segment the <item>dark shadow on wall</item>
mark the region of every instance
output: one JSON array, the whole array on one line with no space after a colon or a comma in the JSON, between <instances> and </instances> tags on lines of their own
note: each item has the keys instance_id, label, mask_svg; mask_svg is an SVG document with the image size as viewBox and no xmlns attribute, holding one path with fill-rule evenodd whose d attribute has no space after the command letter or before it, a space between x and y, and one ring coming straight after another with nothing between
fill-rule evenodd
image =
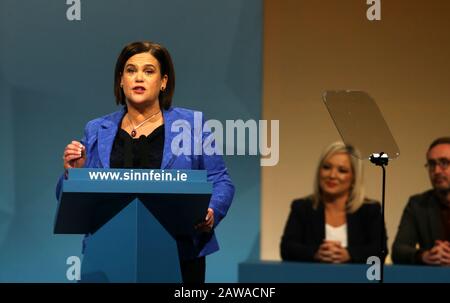
<instances>
[{"instance_id":1,"label":"dark shadow on wall","mask_svg":"<svg viewBox=\"0 0 450 303\"><path fill-rule=\"evenodd\" d=\"M10 88L5 79L0 76L0 98L1 102L0 121L0 129L2 132L2 142L0 152L0 157L2 172L0 175L0 252L3 248L3 244L9 230L11 221L14 214L15 207L14 206L14 171L13 167L14 161L14 147L11 143L15 135L13 124L12 106Z\"/></svg>"}]
</instances>

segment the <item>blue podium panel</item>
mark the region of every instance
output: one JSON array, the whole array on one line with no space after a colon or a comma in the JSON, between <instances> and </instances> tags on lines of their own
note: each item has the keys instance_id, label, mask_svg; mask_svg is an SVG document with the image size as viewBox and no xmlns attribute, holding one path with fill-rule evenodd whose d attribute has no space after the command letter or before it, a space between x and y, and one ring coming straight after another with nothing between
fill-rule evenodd
<instances>
[{"instance_id":1,"label":"blue podium panel","mask_svg":"<svg viewBox=\"0 0 450 303\"><path fill-rule=\"evenodd\" d=\"M425 266L397 265L389 265L385 267L385 282L390 283L450 283L450 268L448 267Z\"/></svg>"},{"instance_id":2,"label":"blue podium panel","mask_svg":"<svg viewBox=\"0 0 450 303\"><path fill-rule=\"evenodd\" d=\"M244 262L239 264L239 282L250 283L378 283L378 281L372 281L367 279L367 271L371 265L359 264L329 264L298 262L266 261L254 261L252 262ZM450 268L446 267L422 266L390 265L385 265L384 270L384 283L450 283Z\"/></svg>"},{"instance_id":3,"label":"blue podium panel","mask_svg":"<svg viewBox=\"0 0 450 303\"><path fill-rule=\"evenodd\" d=\"M373 282L366 279L366 273L368 265L323 264L315 263L290 262L272 261L256 261L254 262L245 262L239 264L239 282L252 283L340 283L360 283Z\"/></svg>"},{"instance_id":4,"label":"blue podium panel","mask_svg":"<svg viewBox=\"0 0 450 303\"><path fill-rule=\"evenodd\" d=\"M172 220L177 225L166 224L165 228L170 228L171 231L186 233L187 217L196 222L204 218L212 190L212 184L206 181L206 171L195 170L144 170L112 169L69 169L69 179L63 181L54 229L55 234L78 234L93 233L119 212L135 198L139 198L152 211L157 211L159 207L153 206L156 202L165 210L170 203L172 211L175 207L183 208L184 212L177 212L180 221ZM185 181L174 180L175 177L184 179ZM154 180L155 176L159 176L158 180ZM196 218L189 218L196 215ZM171 175L172 180L168 180ZM168 204L158 202L167 202Z\"/></svg>"},{"instance_id":5,"label":"blue podium panel","mask_svg":"<svg viewBox=\"0 0 450 303\"><path fill-rule=\"evenodd\" d=\"M176 238L191 237L195 234L194 226L205 219L212 191L212 185L206 181L206 171L99 169L71 169L67 180L63 181L53 233L62 234L86 234L81 278L82 282L180 282L181 278Z\"/></svg>"},{"instance_id":6,"label":"blue podium panel","mask_svg":"<svg viewBox=\"0 0 450 303\"><path fill-rule=\"evenodd\" d=\"M137 198L94 234L89 236L85 240L86 247L83 258L81 280L83 282L125 282L129 283L138 282L153 282L174 283L181 282L181 277L176 243L166 230L162 227L156 219Z\"/></svg>"}]
</instances>

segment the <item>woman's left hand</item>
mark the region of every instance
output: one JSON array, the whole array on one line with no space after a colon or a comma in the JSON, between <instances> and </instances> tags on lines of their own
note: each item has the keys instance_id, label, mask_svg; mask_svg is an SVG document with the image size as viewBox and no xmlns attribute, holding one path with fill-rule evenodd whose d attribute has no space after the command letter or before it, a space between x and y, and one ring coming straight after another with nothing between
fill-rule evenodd
<instances>
[{"instance_id":1,"label":"woman's left hand","mask_svg":"<svg viewBox=\"0 0 450 303\"><path fill-rule=\"evenodd\" d=\"M350 261L350 256L348 251L346 248L342 247L340 242L328 240L324 240L324 241L320 247L318 253L318 260L323 262L336 263L345 263Z\"/></svg>"},{"instance_id":2,"label":"woman's left hand","mask_svg":"<svg viewBox=\"0 0 450 303\"><path fill-rule=\"evenodd\" d=\"M350 256L348 250L340 245L336 245L334 248L334 252L332 258L333 259L332 263L346 263L350 261Z\"/></svg>"},{"instance_id":3,"label":"woman's left hand","mask_svg":"<svg viewBox=\"0 0 450 303\"><path fill-rule=\"evenodd\" d=\"M203 222L196 225L195 228L200 231L205 232L211 232L214 224L214 212L212 208L208 208L207 213L207 214L204 221Z\"/></svg>"}]
</instances>

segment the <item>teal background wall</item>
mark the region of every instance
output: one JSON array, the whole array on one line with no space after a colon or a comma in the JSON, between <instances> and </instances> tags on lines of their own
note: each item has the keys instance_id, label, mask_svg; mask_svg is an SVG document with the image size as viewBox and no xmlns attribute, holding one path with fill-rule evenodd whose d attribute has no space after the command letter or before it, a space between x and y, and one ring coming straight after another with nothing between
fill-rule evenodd
<instances>
[{"instance_id":1,"label":"teal background wall","mask_svg":"<svg viewBox=\"0 0 450 303\"><path fill-rule=\"evenodd\" d=\"M42 0L38 1L0 0L0 125L2 132L0 155L0 282L66 282L66 258L73 255L81 256L81 236L53 235L52 231L56 208L54 189L58 177L62 171L62 152L68 141L81 138L85 122L116 110L112 91L114 63L123 45L136 40L152 40L165 45L173 57L177 78L174 105L204 111L207 119L225 120L230 119L261 119L262 0L250 0L210 1L206 0L135 1L81 1L81 21L66 20L67 1ZM237 264L247 259L259 257L260 195L260 169L258 156L226 156L225 159L236 188L236 196L228 215L217 230L221 250L207 258L207 282L237 282Z\"/></svg>"}]
</instances>

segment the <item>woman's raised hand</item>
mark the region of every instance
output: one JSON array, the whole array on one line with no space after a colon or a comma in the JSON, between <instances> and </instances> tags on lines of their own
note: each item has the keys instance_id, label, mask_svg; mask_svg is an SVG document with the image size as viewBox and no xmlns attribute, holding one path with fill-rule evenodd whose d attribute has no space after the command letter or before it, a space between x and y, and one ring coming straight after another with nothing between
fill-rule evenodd
<instances>
[{"instance_id":1,"label":"woman's raised hand","mask_svg":"<svg viewBox=\"0 0 450 303\"><path fill-rule=\"evenodd\" d=\"M85 148L80 142L76 141L72 141L71 143L67 145L64 151L63 159L64 161L64 169L73 168L79 168L84 167L84 166L86 159L86 152Z\"/></svg>"}]
</instances>

